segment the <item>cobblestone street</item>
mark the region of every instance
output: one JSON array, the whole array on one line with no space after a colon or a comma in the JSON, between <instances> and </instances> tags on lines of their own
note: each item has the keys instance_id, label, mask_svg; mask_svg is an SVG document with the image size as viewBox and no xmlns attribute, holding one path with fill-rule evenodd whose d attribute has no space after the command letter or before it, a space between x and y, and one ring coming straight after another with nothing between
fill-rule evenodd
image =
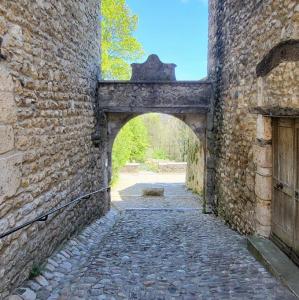
<instances>
[{"instance_id":1,"label":"cobblestone street","mask_svg":"<svg viewBox=\"0 0 299 300\"><path fill-rule=\"evenodd\" d=\"M132 186L133 175L127 174L121 178L119 185L113 192L113 208L107 215L84 230L80 235L66 243L62 250L50 258L42 274L18 290L25 300L35 299L70 299L74 300L85 299L202 299L296 299L284 286L270 275L249 253L246 248L246 238L231 230L213 215L202 214L199 197L184 189L183 183L184 177L180 174L175 175L171 174L166 175L146 173L137 175L140 183ZM139 196L142 189L155 183L165 188L165 198L145 198Z\"/></svg>"}]
</instances>

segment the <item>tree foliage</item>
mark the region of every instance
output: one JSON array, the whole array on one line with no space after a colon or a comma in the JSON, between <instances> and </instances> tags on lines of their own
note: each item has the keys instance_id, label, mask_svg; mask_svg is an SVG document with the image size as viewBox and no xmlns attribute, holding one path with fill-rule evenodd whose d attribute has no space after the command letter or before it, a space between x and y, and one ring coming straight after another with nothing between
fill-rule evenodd
<instances>
[{"instance_id":1,"label":"tree foliage","mask_svg":"<svg viewBox=\"0 0 299 300\"><path fill-rule=\"evenodd\" d=\"M182 161L187 161L187 156L190 160L190 150L195 153L192 149L197 145L198 139L191 129L183 122L172 116L154 113L150 113L135 118L128 122L120 131L115 140L112 153L113 182L115 182L122 167L126 165L127 162L136 162L143 163L145 162L148 167L152 159Z\"/></svg>"},{"instance_id":2,"label":"tree foliage","mask_svg":"<svg viewBox=\"0 0 299 300\"><path fill-rule=\"evenodd\" d=\"M131 69L130 68L130 63L142 58L144 54L142 46L133 35L134 31L136 31L138 22L138 16L134 15L126 3L126 0L102 0L101 8L102 16L102 34L101 38L102 60L101 64L102 66L102 74L104 79L111 79L126 80L130 78Z\"/></svg>"},{"instance_id":3,"label":"tree foliage","mask_svg":"<svg viewBox=\"0 0 299 300\"><path fill-rule=\"evenodd\" d=\"M115 140L113 147L112 158L112 162L113 180L116 179L120 170L128 161L133 162L143 162L145 161L147 149L149 145L148 142L148 135L147 130L144 124L143 119L137 117L127 123L120 131Z\"/></svg>"},{"instance_id":4,"label":"tree foliage","mask_svg":"<svg viewBox=\"0 0 299 300\"><path fill-rule=\"evenodd\" d=\"M150 148L149 146L149 154L152 158L159 159L167 159L175 161L186 161L189 149L189 145L192 141L197 139L193 132L185 123L178 119L174 117L167 115L155 113L150 113L152 114L147 114L141 117L145 120L144 121L145 125L148 131Z\"/></svg>"}]
</instances>

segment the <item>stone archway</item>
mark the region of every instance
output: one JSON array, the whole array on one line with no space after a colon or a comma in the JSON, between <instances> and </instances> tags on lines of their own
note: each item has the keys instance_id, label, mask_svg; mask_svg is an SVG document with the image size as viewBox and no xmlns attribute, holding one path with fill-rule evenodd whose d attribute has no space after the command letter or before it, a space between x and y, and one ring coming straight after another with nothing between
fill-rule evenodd
<instances>
[{"instance_id":1,"label":"stone archway","mask_svg":"<svg viewBox=\"0 0 299 300\"><path fill-rule=\"evenodd\" d=\"M108 137L108 148L107 146L109 164L108 162L109 169L108 172L110 181L111 177L111 163L112 152L114 141L121 128L131 120L136 117L150 112L144 113L120 113L122 114L114 113L107 113ZM162 112L163 113L175 117L180 120L185 124L192 130L205 149L206 139L206 116L203 114L195 114L189 113L171 114Z\"/></svg>"},{"instance_id":2,"label":"stone archway","mask_svg":"<svg viewBox=\"0 0 299 300\"><path fill-rule=\"evenodd\" d=\"M93 135L94 142L106 148L108 160L106 166L108 169L108 181L111 177L111 159L113 143L116 136L120 129L131 119L142 114L153 112L168 114L178 118L187 124L194 132L201 142L204 148L205 157L208 157L207 141L207 121L213 93L212 84L208 80L194 81L175 81L175 64L163 64L156 55L151 55L144 64L132 64L132 79L129 81L101 81L98 83L97 96L97 132ZM206 203L206 199L212 199L212 196L206 195L207 180L208 176L206 167L205 176L204 195L206 207L211 207L211 203Z\"/></svg>"}]
</instances>

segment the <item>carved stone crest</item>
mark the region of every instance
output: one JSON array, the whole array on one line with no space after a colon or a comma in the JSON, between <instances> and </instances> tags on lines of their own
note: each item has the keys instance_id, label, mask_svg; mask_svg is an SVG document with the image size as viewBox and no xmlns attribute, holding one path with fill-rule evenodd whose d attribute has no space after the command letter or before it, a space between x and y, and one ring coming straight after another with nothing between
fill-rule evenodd
<instances>
[{"instance_id":1,"label":"carved stone crest","mask_svg":"<svg viewBox=\"0 0 299 300\"><path fill-rule=\"evenodd\" d=\"M131 81L176 81L175 70L176 65L174 64L170 64L162 63L158 56L152 53L144 63L138 64L140 63L135 63L131 64L132 68L132 74Z\"/></svg>"}]
</instances>

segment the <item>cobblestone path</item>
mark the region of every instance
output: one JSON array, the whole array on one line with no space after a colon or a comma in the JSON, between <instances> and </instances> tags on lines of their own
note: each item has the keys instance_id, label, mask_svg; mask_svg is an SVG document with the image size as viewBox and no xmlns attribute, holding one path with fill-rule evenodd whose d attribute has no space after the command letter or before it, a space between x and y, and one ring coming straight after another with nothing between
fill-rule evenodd
<instances>
[{"instance_id":1,"label":"cobblestone path","mask_svg":"<svg viewBox=\"0 0 299 300\"><path fill-rule=\"evenodd\" d=\"M137 200L128 194L122 198L124 202L129 202L128 208L120 213L114 208L103 218L87 228L77 237L69 241L62 250L50 258L42 275L26 283L18 291L25 300L35 299L70 299L74 300L85 299L143 299L218 299L296 299L286 288L269 274L249 253L246 248L246 239L230 229L212 215L202 215L198 197L184 190L184 198L188 201L183 203L178 200L182 195L182 184L178 182L167 187L165 182L166 192L171 192L174 199L172 207L170 200L154 199L153 210L149 206L149 199L142 201L135 188ZM116 201L120 207L124 208L120 198ZM162 203L158 208L157 201Z\"/></svg>"}]
</instances>

